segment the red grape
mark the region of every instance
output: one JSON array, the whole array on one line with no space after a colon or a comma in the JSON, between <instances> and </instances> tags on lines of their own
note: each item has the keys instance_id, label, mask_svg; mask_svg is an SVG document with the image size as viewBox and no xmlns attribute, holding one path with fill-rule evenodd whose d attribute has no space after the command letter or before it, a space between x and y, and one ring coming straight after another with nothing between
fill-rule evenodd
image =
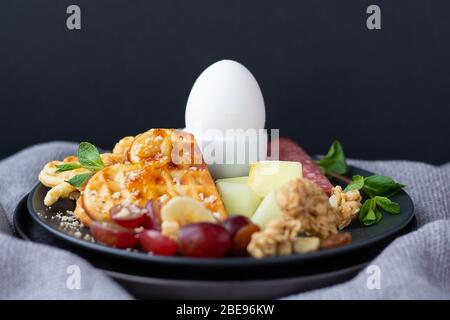
<instances>
[{"instance_id":1,"label":"red grape","mask_svg":"<svg viewBox=\"0 0 450 320\"><path fill-rule=\"evenodd\" d=\"M200 223L192 224L187 225L180 229L179 234L179 240L180 250L183 255L191 257L200 257L211 258L224 256L231 250L232 244L232 238L229 232L223 227L213 223L204 222Z\"/></svg>"},{"instance_id":2,"label":"red grape","mask_svg":"<svg viewBox=\"0 0 450 320\"><path fill-rule=\"evenodd\" d=\"M160 215L161 203L157 200L151 200L147 202L146 208L145 221L143 225L145 229L149 229L160 230Z\"/></svg>"},{"instance_id":3,"label":"red grape","mask_svg":"<svg viewBox=\"0 0 450 320\"><path fill-rule=\"evenodd\" d=\"M172 256L172 255L176 254L177 250L177 246L176 242L167 237L163 235L158 231L154 230L145 230L139 234L140 242L142 247L145 251L150 252L156 255Z\"/></svg>"},{"instance_id":4,"label":"red grape","mask_svg":"<svg viewBox=\"0 0 450 320\"><path fill-rule=\"evenodd\" d=\"M244 256L248 255L247 248L248 244L250 243L252 235L256 232L260 232L260 228L255 224L251 223L241 228L236 234L233 239L233 247L232 252L234 256Z\"/></svg>"},{"instance_id":5,"label":"red grape","mask_svg":"<svg viewBox=\"0 0 450 320\"><path fill-rule=\"evenodd\" d=\"M233 236L243 227L250 223L252 223L251 222L248 217L241 215L236 215L228 217L226 220L223 221L223 225L226 230Z\"/></svg>"},{"instance_id":6,"label":"red grape","mask_svg":"<svg viewBox=\"0 0 450 320\"><path fill-rule=\"evenodd\" d=\"M133 204L134 205L119 205L115 206L110 209L110 216L113 221L121 226L128 228L136 228L143 225L146 219L145 214L146 210L138 206Z\"/></svg>"},{"instance_id":7,"label":"red grape","mask_svg":"<svg viewBox=\"0 0 450 320\"><path fill-rule=\"evenodd\" d=\"M120 248L131 248L137 246L139 243L139 239L134 231L135 230L125 228L118 225L106 222L93 221L91 224L90 229L92 236L98 241L104 244Z\"/></svg>"}]
</instances>

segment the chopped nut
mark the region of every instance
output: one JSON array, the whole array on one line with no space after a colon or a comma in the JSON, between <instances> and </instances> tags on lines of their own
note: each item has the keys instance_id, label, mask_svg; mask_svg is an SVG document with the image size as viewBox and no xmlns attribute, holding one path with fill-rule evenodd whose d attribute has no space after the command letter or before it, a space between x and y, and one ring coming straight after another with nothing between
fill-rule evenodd
<instances>
[{"instance_id":1,"label":"chopped nut","mask_svg":"<svg viewBox=\"0 0 450 320\"><path fill-rule=\"evenodd\" d=\"M327 195L314 183L306 179L298 178L287 183L280 188L275 195L276 202L284 214L300 221L302 226L302 231L310 235L317 236L321 238L326 238L331 235L337 233L336 220L337 210L330 205Z\"/></svg>"},{"instance_id":2,"label":"chopped nut","mask_svg":"<svg viewBox=\"0 0 450 320\"><path fill-rule=\"evenodd\" d=\"M214 203L217 199L218 198L214 195L211 195L209 196L205 198L204 197L204 201L203 199L204 203L208 204L209 203Z\"/></svg>"},{"instance_id":3,"label":"chopped nut","mask_svg":"<svg viewBox=\"0 0 450 320\"><path fill-rule=\"evenodd\" d=\"M115 199L119 199L121 195L121 193L119 192L115 192L112 194L112 198Z\"/></svg>"},{"instance_id":4,"label":"chopped nut","mask_svg":"<svg viewBox=\"0 0 450 320\"><path fill-rule=\"evenodd\" d=\"M273 220L268 223L266 228L262 231L254 233L248 246L247 245L247 250L254 258L261 258L269 256L288 255L293 252L293 245L301 228L301 224L299 220L286 216Z\"/></svg>"},{"instance_id":5,"label":"chopped nut","mask_svg":"<svg viewBox=\"0 0 450 320\"><path fill-rule=\"evenodd\" d=\"M131 171L126 174L126 178L130 181L134 181L138 178L140 174L139 171L135 170L136 171Z\"/></svg>"},{"instance_id":6,"label":"chopped nut","mask_svg":"<svg viewBox=\"0 0 450 320\"><path fill-rule=\"evenodd\" d=\"M332 194L329 200L331 206L337 209L337 224L339 229L341 230L346 227L356 218L361 206L361 200L362 198L360 192L357 190L353 190L344 192L341 186L337 186L332 189Z\"/></svg>"}]
</instances>

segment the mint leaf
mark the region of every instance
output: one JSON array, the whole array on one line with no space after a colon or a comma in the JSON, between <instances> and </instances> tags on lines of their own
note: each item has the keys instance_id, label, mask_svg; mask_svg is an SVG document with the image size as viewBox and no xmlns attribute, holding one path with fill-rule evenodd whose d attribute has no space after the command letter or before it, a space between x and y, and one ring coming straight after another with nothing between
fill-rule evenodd
<instances>
[{"instance_id":1,"label":"mint leaf","mask_svg":"<svg viewBox=\"0 0 450 320\"><path fill-rule=\"evenodd\" d=\"M97 171L103 168L104 164L96 147L90 143L86 142L81 142L78 148L77 153L78 160L83 167L91 171Z\"/></svg>"},{"instance_id":2,"label":"mint leaf","mask_svg":"<svg viewBox=\"0 0 450 320\"><path fill-rule=\"evenodd\" d=\"M386 197L379 196L375 196L374 199L376 201L377 205L384 209L386 211L390 213L400 213L400 205Z\"/></svg>"},{"instance_id":3,"label":"mint leaf","mask_svg":"<svg viewBox=\"0 0 450 320\"><path fill-rule=\"evenodd\" d=\"M82 168L81 164L77 163L63 163L65 164L56 165L57 170L54 172L58 173L66 171L74 170L75 169Z\"/></svg>"},{"instance_id":4,"label":"mint leaf","mask_svg":"<svg viewBox=\"0 0 450 320\"><path fill-rule=\"evenodd\" d=\"M367 212L363 218L361 220L362 224L366 226L368 226L373 225L377 223L381 220L383 216L381 212L375 207L376 208L369 208Z\"/></svg>"},{"instance_id":5,"label":"mint leaf","mask_svg":"<svg viewBox=\"0 0 450 320\"><path fill-rule=\"evenodd\" d=\"M363 189L368 195L373 196L389 196L393 195L405 187L405 185L395 182L392 178L385 176L377 175L374 175L364 178L364 185Z\"/></svg>"},{"instance_id":6,"label":"mint leaf","mask_svg":"<svg viewBox=\"0 0 450 320\"><path fill-rule=\"evenodd\" d=\"M360 190L364 185L364 177L359 175L356 175L352 177L352 182L349 184L347 186L344 190L345 192L353 190Z\"/></svg>"},{"instance_id":7,"label":"mint leaf","mask_svg":"<svg viewBox=\"0 0 450 320\"><path fill-rule=\"evenodd\" d=\"M368 213L365 216L362 222L364 225L368 226L376 223L377 217L374 210L373 209L369 209Z\"/></svg>"},{"instance_id":8,"label":"mint leaf","mask_svg":"<svg viewBox=\"0 0 450 320\"><path fill-rule=\"evenodd\" d=\"M321 159L316 162L325 173L329 172L333 172L339 174L345 174L348 170L346 162L346 158L342 146L339 141L334 141L327 154Z\"/></svg>"},{"instance_id":9,"label":"mint leaf","mask_svg":"<svg viewBox=\"0 0 450 320\"><path fill-rule=\"evenodd\" d=\"M77 188L81 187L92 175L92 173L85 173L77 175L66 181L67 182L73 186Z\"/></svg>"},{"instance_id":10,"label":"mint leaf","mask_svg":"<svg viewBox=\"0 0 450 320\"><path fill-rule=\"evenodd\" d=\"M366 216L372 208L372 199L367 199L363 204L360 209L359 216L359 218L360 222L364 224L364 219L365 221Z\"/></svg>"},{"instance_id":11,"label":"mint leaf","mask_svg":"<svg viewBox=\"0 0 450 320\"><path fill-rule=\"evenodd\" d=\"M374 211L375 211L376 219L375 223L374 224L378 223L383 217L383 215L377 207Z\"/></svg>"}]
</instances>

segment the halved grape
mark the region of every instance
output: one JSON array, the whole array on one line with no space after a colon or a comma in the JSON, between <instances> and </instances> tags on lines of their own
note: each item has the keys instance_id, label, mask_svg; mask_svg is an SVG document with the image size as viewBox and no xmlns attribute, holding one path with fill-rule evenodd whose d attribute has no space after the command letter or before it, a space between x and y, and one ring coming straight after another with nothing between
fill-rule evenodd
<instances>
[{"instance_id":1,"label":"halved grape","mask_svg":"<svg viewBox=\"0 0 450 320\"><path fill-rule=\"evenodd\" d=\"M145 221L143 225L145 229L149 229L160 230L161 228L161 217L160 219L161 203L157 200L151 200L147 202L146 207Z\"/></svg>"},{"instance_id":2,"label":"halved grape","mask_svg":"<svg viewBox=\"0 0 450 320\"><path fill-rule=\"evenodd\" d=\"M98 241L102 243L107 245L112 246L119 248L131 248L136 247L139 243L139 239L136 233L132 229L128 229L118 225L112 223L104 222L93 221L91 224L90 229L92 236Z\"/></svg>"},{"instance_id":3,"label":"halved grape","mask_svg":"<svg viewBox=\"0 0 450 320\"><path fill-rule=\"evenodd\" d=\"M240 229L235 235L233 239L233 247L232 252L234 256L244 256L248 255L247 248L247 247L251 240L252 235L256 232L260 232L260 228L255 224L250 223Z\"/></svg>"},{"instance_id":4,"label":"halved grape","mask_svg":"<svg viewBox=\"0 0 450 320\"><path fill-rule=\"evenodd\" d=\"M186 256L193 257L200 257L211 258L224 256L231 250L232 244L232 238L229 232L223 227L214 223L204 222L199 223L190 224L181 228L178 235L179 237L179 244L181 253Z\"/></svg>"},{"instance_id":5,"label":"halved grape","mask_svg":"<svg viewBox=\"0 0 450 320\"><path fill-rule=\"evenodd\" d=\"M110 216L113 221L121 226L128 228L136 228L141 226L145 223L146 219L145 214L146 210L138 206L133 204L134 205L119 205L115 206L110 209Z\"/></svg>"},{"instance_id":6,"label":"halved grape","mask_svg":"<svg viewBox=\"0 0 450 320\"><path fill-rule=\"evenodd\" d=\"M225 220L222 223L225 229L233 236L243 227L252 222L250 220L248 217L241 215L235 215L230 217L229 217Z\"/></svg>"},{"instance_id":7,"label":"halved grape","mask_svg":"<svg viewBox=\"0 0 450 320\"><path fill-rule=\"evenodd\" d=\"M142 247L145 251L150 252L156 255L172 256L177 253L177 246L176 242L167 237L163 235L158 231L154 230L143 230L139 235L140 242Z\"/></svg>"}]
</instances>

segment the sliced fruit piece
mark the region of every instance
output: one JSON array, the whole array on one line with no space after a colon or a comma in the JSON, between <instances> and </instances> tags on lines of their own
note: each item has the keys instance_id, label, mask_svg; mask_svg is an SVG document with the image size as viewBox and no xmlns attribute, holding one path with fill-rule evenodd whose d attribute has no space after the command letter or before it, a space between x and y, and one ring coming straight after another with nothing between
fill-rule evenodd
<instances>
[{"instance_id":1,"label":"sliced fruit piece","mask_svg":"<svg viewBox=\"0 0 450 320\"><path fill-rule=\"evenodd\" d=\"M90 229L92 235L95 239L103 244L119 248L131 248L136 247L139 243L139 239L134 231L135 230L125 228L118 225L106 222L93 221L91 224Z\"/></svg>"},{"instance_id":2,"label":"sliced fruit piece","mask_svg":"<svg viewBox=\"0 0 450 320\"><path fill-rule=\"evenodd\" d=\"M146 209L145 220L143 225L145 229L149 229L160 230L161 228L161 205L160 201L156 200L149 200L146 205Z\"/></svg>"},{"instance_id":3,"label":"sliced fruit piece","mask_svg":"<svg viewBox=\"0 0 450 320\"><path fill-rule=\"evenodd\" d=\"M229 232L222 226L212 223L207 223L203 222L194 224L187 225L180 229L179 236L179 243L180 251L184 256L193 257L197 257L212 258L225 256L232 248L232 238Z\"/></svg>"},{"instance_id":4,"label":"sliced fruit piece","mask_svg":"<svg viewBox=\"0 0 450 320\"><path fill-rule=\"evenodd\" d=\"M110 215L112 220L116 223L126 228L136 228L143 225L146 219L145 212L146 214L146 210L136 205L132 204L133 205L119 205L115 206L110 209Z\"/></svg>"},{"instance_id":5,"label":"sliced fruit piece","mask_svg":"<svg viewBox=\"0 0 450 320\"><path fill-rule=\"evenodd\" d=\"M220 194L226 210L228 215L234 215L239 214L251 217L262 200L262 198L252 191L252 190L247 184L243 183L228 182L222 181L217 181L216 185Z\"/></svg>"},{"instance_id":6,"label":"sliced fruit piece","mask_svg":"<svg viewBox=\"0 0 450 320\"><path fill-rule=\"evenodd\" d=\"M241 176L243 177L238 177L228 178L220 179L216 180L216 183L222 182L233 183L247 184L248 180L248 176Z\"/></svg>"},{"instance_id":7,"label":"sliced fruit piece","mask_svg":"<svg viewBox=\"0 0 450 320\"><path fill-rule=\"evenodd\" d=\"M177 243L169 238L163 235L159 231L153 230L144 230L139 234L139 238L142 248L147 252L157 255L171 256L176 254L178 249L177 247Z\"/></svg>"},{"instance_id":8,"label":"sliced fruit piece","mask_svg":"<svg viewBox=\"0 0 450 320\"><path fill-rule=\"evenodd\" d=\"M319 249L320 243L320 238L316 237L300 237L294 241L294 252L299 253L304 253L316 251Z\"/></svg>"},{"instance_id":9,"label":"sliced fruit piece","mask_svg":"<svg viewBox=\"0 0 450 320\"><path fill-rule=\"evenodd\" d=\"M272 191L265 197L257 209L255 213L251 218L252 222L258 225L262 229L264 229L268 222L274 219L281 217L283 213L276 203L275 198L275 193L276 192Z\"/></svg>"},{"instance_id":10,"label":"sliced fruit piece","mask_svg":"<svg viewBox=\"0 0 450 320\"><path fill-rule=\"evenodd\" d=\"M179 228L185 225L200 222L208 222L215 223L216 220L211 212L205 207L203 203L187 196L176 196L169 200L161 209L162 229L163 234L173 239L176 239Z\"/></svg>"},{"instance_id":11,"label":"sliced fruit piece","mask_svg":"<svg viewBox=\"0 0 450 320\"><path fill-rule=\"evenodd\" d=\"M241 215L236 215L230 217L225 220L222 224L227 231L233 236L243 227L252 222L250 220L248 217Z\"/></svg>"},{"instance_id":12,"label":"sliced fruit piece","mask_svg":"<svg viewBox=\"0 0 450 320\"><path fill-rule=\"evenodd\" d=\"M248 184L253 191L259 196L264 197L272 191L280 187L290 180L297 178L302 177L302 167L300 162L288 161L262 161L250 164Z\"/></svg>"}]
</instances>

